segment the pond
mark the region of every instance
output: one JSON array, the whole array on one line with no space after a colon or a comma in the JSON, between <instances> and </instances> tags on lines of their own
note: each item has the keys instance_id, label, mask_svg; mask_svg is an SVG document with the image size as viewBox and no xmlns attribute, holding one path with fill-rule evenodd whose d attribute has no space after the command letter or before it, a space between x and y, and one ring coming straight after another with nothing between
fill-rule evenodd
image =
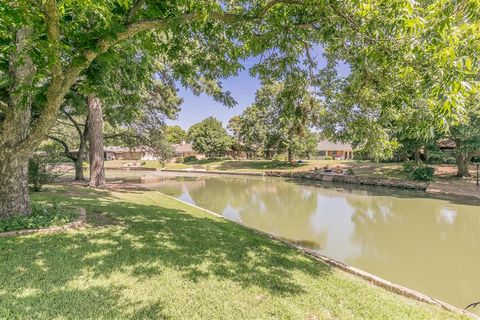
<instances>
[{"instance_id":1,"label":"pond","mask_svg":"<svg viewBox=\"0 0 480 320\"><path fill-rule=\"evenodd\" d=\"M480 299L480 202L450 198L432 197L423 192L387 188L332 184L326 185L277 178L199 175L178 177L163 177L161 182L145 184L146 186L185 201L221 214L226 218L266 232L311 249L330 257L446 302L461 308ZM480 314L479 307L470 311Z\"/></svg>"}]
</instances>

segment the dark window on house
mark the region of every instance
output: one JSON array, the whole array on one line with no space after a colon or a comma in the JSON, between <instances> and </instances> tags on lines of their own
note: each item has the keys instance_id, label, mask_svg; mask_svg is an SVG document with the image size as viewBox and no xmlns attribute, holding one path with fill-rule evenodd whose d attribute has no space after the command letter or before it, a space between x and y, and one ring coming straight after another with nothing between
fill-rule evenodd
<instances>
[{"instance_id":1,"label":"dark window on house","mask_svg":"<svg viewBox=\"0 0 480 320\"><path fill-rule=\"evenodd\" d=\"M318 151L318 156L326 156L326 151L324 150L320 150L322 151Z\"/></svg>"}]
</instances>

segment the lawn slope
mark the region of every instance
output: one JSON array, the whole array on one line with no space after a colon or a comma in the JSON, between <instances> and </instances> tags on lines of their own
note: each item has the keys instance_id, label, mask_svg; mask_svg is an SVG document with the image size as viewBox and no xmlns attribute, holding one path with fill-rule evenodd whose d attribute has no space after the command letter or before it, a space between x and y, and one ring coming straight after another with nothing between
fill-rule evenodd
<instances>
[{"instance_id":1,"label":"lawn slope","mask_svg":"<svg viewBox=\"0 0 480 320\"><path fill-rule=\"evenodd\" d=\"M33 196L36 201L49 200L86 207L92 225L82 230L73 230L65 233L27 236L0 240L0 319L26 318L45 319L61 318L78 319L143 319L147 318L170 319L461 319L461 316L399 296L373 286L362 280L316 261L285 245L256 234L242 227L166 197L155 191L94 191L79 187L58 186Z\"/></svg>"}]
</instances>

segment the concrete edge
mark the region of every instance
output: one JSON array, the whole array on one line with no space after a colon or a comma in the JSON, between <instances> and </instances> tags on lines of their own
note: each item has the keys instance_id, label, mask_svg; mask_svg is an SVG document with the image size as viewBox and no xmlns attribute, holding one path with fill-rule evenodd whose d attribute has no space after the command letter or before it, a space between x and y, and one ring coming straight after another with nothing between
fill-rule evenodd
<instances>
[{"instance_id":1,"label":"concrete edge","mask_svg":"<svg viewBox=\"0 0 480 320\"><path fill-rule=\"evenodd\" d=\"M164 196L213 215L225 220L232 222L258 234L280 242L287 245L292 248L296 249L313 258L322 262L351 274L362 278L372 284L391 292L422 302L438 306L446 310L464 315L476 320L480 320L480 317L466 310L454 306L442 301L436 299L414 290L389 281L360 269L351 266L321 254L315 252L309 249L296 245L281 238L234 221L226 219L224 216L212 211L195 205L168 195L158 191L156 191Z\"/></svg>"},{"instance_id":2,"label":"concrete edge","mask_svg":"<svg viewBox=\"0 0 480 320\"><path fill-rule=\"evenodd\" d=\"M453 197L459 197L472 200L480 200L480 193L478 195L472 194L462 194L462 193L446 191L432 188L430 186L424 191L429 194L442 196ZM480 188L479 191L480 192Z\"/></svg>"},{"instance_id":3,"label":"concrete edge","mask_svg":"<svg viewBox=\"0 0 480 320\"><path fill-rule=\"evenodd\" d=\"M255 176L263 176L266 174L262 172L256 172L226 171L210 171L190 170L183 170L177 169L179 170L173 169L162 169L159 171L163 172L167 172L188 173L205 174L234 175Z\"/></svg>"},{"instance_id":4,"label":"concrete edge","mask_svg":"<svg viewBox=\"0 0 480 320\"><path fill-rule=\"evenodd\" d=\"M86 212L84 208L79 207L77 209L79 216L77 220L61 226L56 226L48 228L31 229L27 229L11 231L4 232L0 233L0 238L4 238L18 236L33 234L38 233L52 233L65 231L71 229L76 229L86 224Z\"/></svg>"}]
</instances>

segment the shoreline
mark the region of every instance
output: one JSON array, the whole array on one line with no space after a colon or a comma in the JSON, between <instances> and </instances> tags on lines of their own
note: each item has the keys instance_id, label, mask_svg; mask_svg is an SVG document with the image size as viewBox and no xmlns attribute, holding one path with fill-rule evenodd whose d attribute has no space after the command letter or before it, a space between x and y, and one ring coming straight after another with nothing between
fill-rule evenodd
<instances>
[{"instance_id":1,"label":"shoreline","mask_svg":"<svg viewBox=\"0 0 480 320\"><path fill-rule=\"evenodd\" d=\"M276 241L283 243L290 247L300 251L314 259L363 279L373 285L414 300L438 306L446 310L467 316L473 319L480 319L480 316L477 315L469 311L452 305L443 301L431 297L420 292L387 280L363 270L357 268L309 249L303 247L271 234L251 227L244 224L229 220L222 215L212 211L163 193L159 191L156 191L164 196L189 206L203 211L241 226L251 231L269 238Z\"/></svg>"},{"instance_id":2,"label":"shoreline","mask_svg":"<svg viewBox=\"0 0 480 320\"><path fill-rule=\"evenodd\" d=\"M310 171L277 171L255 172L227 171L210 171L188 170L163 169L156 172L166 172L190 174L232 175L255 176L259 176L278 177L321 182L356 185L379 186L422 191L427 194L454 197L460 197L475 200L480 200L480 187L475 188L470 188L469 192L462 192L462 189L457 188L451 189L446 188L445 185L437 182L421 182L398 179L368 177L364 176L326 175L326 177L331 177L331 180L327 178L329 181L324 180L324 174Z\"/></svg>"}]
</instances>

